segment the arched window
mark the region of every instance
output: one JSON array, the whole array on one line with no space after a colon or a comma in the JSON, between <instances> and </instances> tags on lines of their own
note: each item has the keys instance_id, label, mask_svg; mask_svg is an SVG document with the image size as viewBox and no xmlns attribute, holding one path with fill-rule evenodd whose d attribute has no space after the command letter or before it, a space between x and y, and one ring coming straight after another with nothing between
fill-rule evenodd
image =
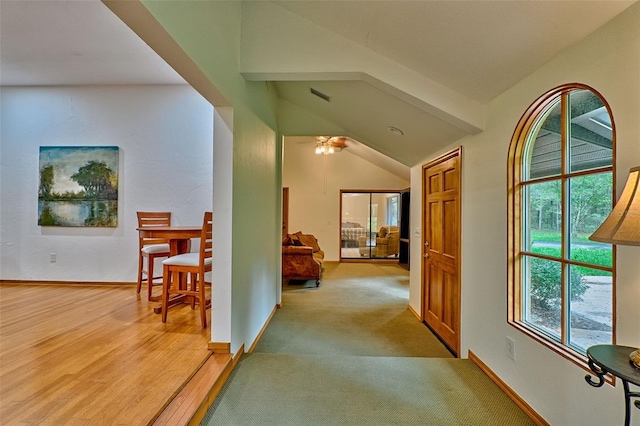
<instances>
[{"instance_id":1,"label":"arched window","mask_svg":"<svg viewBox=\"0 0 640 426\"><path fill-rule=\"evenodd\" d=\"M583 366L586 350L590 345L615 343L615 249L612 245L594 242L587 239L612 210L615 191L615 127L611 111L602 96L590 87L579 84L569 84L552 89L537 100L527 109L517 126L510 145L508 171L509 224L508 237L509 323L523 332Z\"/></svg>"}]
</instances>

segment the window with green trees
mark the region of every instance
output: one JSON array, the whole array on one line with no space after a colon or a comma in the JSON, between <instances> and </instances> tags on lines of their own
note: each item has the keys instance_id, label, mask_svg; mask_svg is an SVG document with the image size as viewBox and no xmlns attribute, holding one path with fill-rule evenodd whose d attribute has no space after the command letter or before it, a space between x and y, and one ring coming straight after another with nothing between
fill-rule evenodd
<instances>
[{"instance_id":1,"label":"window with green trees","mask_svg":"<svg viewBox=\"0 0 640 426\"><path fill-rule=\"evenodd\" d=\"M611 245L591 241L587 239L604 220L612 209L614 197L614 166L615 134L612 116L603 98L591 88L580 84L557 87L541 97L526 111L514 133L509 156L509 301L509 322L533 337L577 361L582 361L589 345L614 342L614 281L615 250Z\"/></svg>"}]
</instances>

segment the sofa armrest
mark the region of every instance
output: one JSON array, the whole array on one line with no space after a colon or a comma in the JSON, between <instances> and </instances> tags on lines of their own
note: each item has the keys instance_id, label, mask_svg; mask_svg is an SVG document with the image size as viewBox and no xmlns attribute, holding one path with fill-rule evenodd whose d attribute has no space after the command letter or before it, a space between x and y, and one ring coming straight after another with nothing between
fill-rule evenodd
<instances>
[{"instance_id":1,"label":"sofa armrest","mask_svg":"<svg viewBox=\"0 0 640 426\"><path fill-rule=\"evenodd\" d=\"M389 243L389 238L387 237L377 237L376 240L376 244L377 246L382 245L388 245Z\"/></svg>"},{"instance_id":2,"label":"sofa armrest","mask_svg":"<svg viewBox=\"0 0 640 426\"><path fill-rule=\"evenodd\" d=\"M313 253L313 247L303 246L283 246L282 251L282 275L283 279L316 279L316 286L319 285L319 281L322 268L322 258L320 255L321 251Z\"/></svg>"},{"instance_id":3,"label":"sofa armrest","mask_svg":"<svg viewBox=\"0 0 640 426\"><path fill-rule=\"evenodd\" d=\"M283 246L282 249L282 254L285 255L311 256L313 252L313 248L312 247L304 246Z\"/></svg>"}]
</instances>

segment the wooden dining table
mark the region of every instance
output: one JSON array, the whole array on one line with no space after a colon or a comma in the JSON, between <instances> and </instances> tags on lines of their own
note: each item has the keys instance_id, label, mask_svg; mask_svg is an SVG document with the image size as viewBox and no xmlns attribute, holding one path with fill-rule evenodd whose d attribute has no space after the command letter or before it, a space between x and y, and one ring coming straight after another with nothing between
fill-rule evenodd
<instances>
[{"instance_id":1,"label":"wooden dining table","mask_svg":"<svg viewBox=\"0 0 640 426\"><path fill-rule=\"evenodd\" d=\"M142 238L155 238L166 239L169 241L170 249L170 256L174 256L180 254L188 252L190 248L190 240L193 238L198 238L201 236L202 226L149 226L137 228Z\"/></svg>"},{"instance_id":2,"label":"wooden dining table","mask_svg":"<svg viewBox=\"0 0 640 426\"><path fill-rule=\"evenodd\" d=\"M169 240L170 252L170 257L189 252L190 248L190 243L192 238L200 238L203 226L155 226L141 227L137 228L141 238L157 238ZM169 301L169 307L182 303L183 296L172 297ZM186 285L186 274L180 274L179 281L181 286ZM162 313L162 306L158 306L153 309L155 313Z\"/></svg>"}]
</instances>

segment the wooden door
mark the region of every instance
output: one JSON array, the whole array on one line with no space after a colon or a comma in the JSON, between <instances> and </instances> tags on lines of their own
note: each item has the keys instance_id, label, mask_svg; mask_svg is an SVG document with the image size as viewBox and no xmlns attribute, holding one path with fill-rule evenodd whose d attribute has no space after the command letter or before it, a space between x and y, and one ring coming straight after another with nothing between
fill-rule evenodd
<instances>
[{"instance_id":1,"label":"wooden door","mask_svg":"<svg viewBox=\"0 0 640 426\"><path fill-rule=\"evenodd\" d=\"M460 185L460 158L461 150L457 149L423 167L423 221L422 225L423 239L422 277L423 293L423 303L422 310L424 321L445 343L454 353L459 354L460 328L460 248L461 244L460 223L461 212L460 205L461 196Z\"/></svg>"}]
</instances>

